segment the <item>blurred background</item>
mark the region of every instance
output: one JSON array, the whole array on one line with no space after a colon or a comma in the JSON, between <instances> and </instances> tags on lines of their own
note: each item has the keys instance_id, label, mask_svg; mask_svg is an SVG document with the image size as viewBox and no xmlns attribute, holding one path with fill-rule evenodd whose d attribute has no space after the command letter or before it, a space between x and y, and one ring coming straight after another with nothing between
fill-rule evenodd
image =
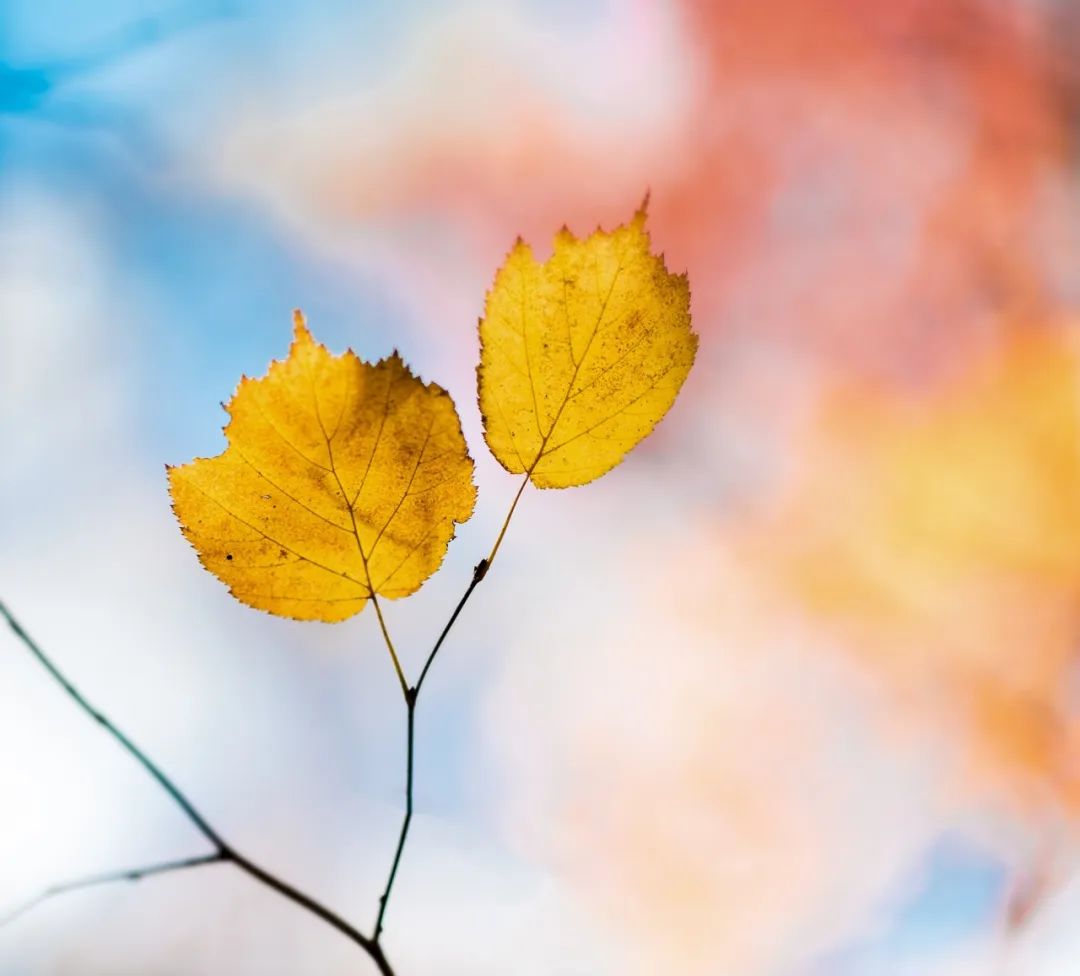
<instances>
[{"instance_id":1,"label":"blurred background","mask_svg":"<svg viewBox=\"0 0 1080 976\"><path fill-rule=\"evenodd\" d=\"M287 350L294 306L328 347L376 359L393 349L453 394L478 466L479 504L439 572L416 597L389 606L389 625L413 675L497 530L517 484L485 451L475 399L476 321L495 270L518 233L544 253L562 223L579 233L622 223L651 189L650 228L672 271L688 270L701 352L681 397L655 434L605 479L580 489L526 493L494 571L473 598L426 684L418 718L417 814L387 921L385 945L401 976L1065 976L1080 959L1080 349L1080 8L1070 0L510 0L502 2L5 0L0 26L0 596L89 697L163 765L230 842L370 929L401 822L405 712L372 615L331 626L278 620L241 606L197 562L170 514L163 467L223 449L221 400ZM202 853L206 845L157 787L75 708L6 630L0 637L0 910L68 876ZM0 972L17 976L187 976L369 973L371 963L335 933L230 869L216 867L57 898L0 931Z\"/></svg>"}]
</instances>

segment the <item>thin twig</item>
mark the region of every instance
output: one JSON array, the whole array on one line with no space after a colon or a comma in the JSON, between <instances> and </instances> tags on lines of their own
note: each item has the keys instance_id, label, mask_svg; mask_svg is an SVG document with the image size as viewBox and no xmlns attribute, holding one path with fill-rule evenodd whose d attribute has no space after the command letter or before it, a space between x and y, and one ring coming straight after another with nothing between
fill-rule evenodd
<instances>
[{"instance_id":1,"label":"thin twig","mask_svg":"<svg viewBox=\"0 0 1080 976\"><path fill-rule=\"evenodd\" d=\"M456 607L428 656L415 687L416 692L418 693L439 650L453 625L478 584L484 579L490 565L489 560L483 559L474 569L472 580Z\"/></svg>"},{"instance_id":2,"label":"thin twig","mask_svg":"<svg viewBox=\"0 0 1080 976\"><path fill-rule=\"evenodd\" d=\"M296 888L240 854L219 835L179 789L156 764L101 712L90 704L33 640L1 600L0 612L12 630L41 665L83 711L92 718L140 764L167 793L197 828L215 848L218 860L231 863L248 875L318 917L362 948L376 964L382 976L395 976L380 946L331 910Z\"/></svg>"},{"instance_id":3,"label":"thin twig","mask_svg":"<svg viewBox=\"0 0 1080 976\"><path fill-rule=\"evenodd\" d=\"M487 558L482 560L474 569L472 580L435 643L425 663L415 688L418 693L435 658L444 641L473 592L479 584L486 576L499 550L519 501L531 476L527 474L515 495L493 547Z\"/></svg>"},{"instance_id":4,"label":"thin twig","mask_svg":"<svg viewBox=\"0 0 1080 976\"><path fill-rule=\"evenodd\" d=\"M408 702L410 692L408 683L404 673L384 619L377 596L372 589L370 598L375 610L382 635L391 657L403 694Z\"/></svg>"},{"instance_id":5,"label":"thin twig","mask_svg":"<svg viewBox=\"0 0 1080 976\"><path fill-rule=\"evenodd\" d=\"M0 917L0 928L4 927L35 907L50 899L64 894L97 886L119 882L136 882L144 878L222 862L226 860L220 852L205 855L158 863L146 866L91 875L52 885Z\"/></svg>"},{"instance_id":6,"label":"thin twig","mask_svg":"<svg viewBox=\"0 0 1080 976\"><path fill-rule=\"evenodd\" d=\"M57 668L0 600L0 613L13 631L37 660L80 708L116 740L168 794L196 827L220 853L229 849L221 837L186 797L149 757L144 753L99 710L89 703L67 678Z\"/></svg>"},{"instance_id":7,"label":"thin twig","mask_svg":"<svg viewBox=\"0 0 1080 976\"><path fill-rule=\"evenodd\" d=\"M379 908L374 929L373 941L378 944L383 928L383 922L409 830L413 812L414 727L415 723L416 689L412 689L407 696L407 751L406 774L406 809L394 858L384 891L379 900Z\"/></svg>"},{"instance_id":8,"label":"thin twig","mask_svg":"<svg viewBox=\"0 0 1080 976\"><path fill-rule=\"evenodd\" d=\"M372 940L378 947L384 924L384 920L411 823L413 811L414 728L415 714L419 693L436 655L473 592L486 575L500 547L515 510L529 479L528 473L515 496L490 554L475 567L471 581L436 641L422 669L416 685L410 688L406 682L377 603L375 603L380 625L404 691L407 709L407 734L405 812L394 857L384 891L379 900L379 907Z\"/></svg>"},{"instance_id":9,"label":"thin twig","mask_svg":"<svg viewBox=\"0 0 1080 976\"><path fill-rule=\"evenodd\" d=\"M228 859L240 869L286 898L301 906L363 948L376 964L382 976L394 976L394 972L386 958L381 947L372 939L365 936L338 915L298 889L262 868L234 851L230 851Z\"/></svg>"},{"instance_id":10,"label":"thin twig","mask_svg":"<svg viewBox=\"0 0 1080 976\"><path fill-rule=\"evenodd\" d=\"M500 531L495 543L486 561L489 566L493 563L501 545L519 501L530 480L532 472L532 468L530 468L522 482L514 498Z\"/></svg>"}]
</instances>

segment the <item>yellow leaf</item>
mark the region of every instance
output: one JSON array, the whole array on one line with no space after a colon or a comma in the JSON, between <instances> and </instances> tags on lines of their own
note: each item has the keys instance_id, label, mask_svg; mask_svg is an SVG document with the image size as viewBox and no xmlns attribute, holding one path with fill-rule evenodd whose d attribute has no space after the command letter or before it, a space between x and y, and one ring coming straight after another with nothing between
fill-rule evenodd
<instances>
[{"instance_id":1,"label":"yellow leaf","mask_svg":"<svg viewBox=\"0 0 1080 976\"><path fill-rule=\"evenodd\" d=\"M253 607L296 619L338 621L360 612L372 593L394 599L413 593L440 566L456 524L469 519L476 499L472 467L453 402L444 390L416 378L396 354L373 365L362 361L351 351L335 357L313 339L297 311L294 340L287 360L273 362L263 379L244 378L227 408L231 419L225 430L229 445L221 455L168 469L174 512L204 566L225 583L236 598Z\"/></svg>"},{"instance_id":2,"label":"yellow leaf","mask_svg":"<svg viewBox=\"0 0 1080 976\"><path fill-rule=\"evenodd\" d=\"M495 277L480 324L479 398L486 440L496 459L511 473L526 473L537 487L566 487L588 483L611 469L654 428L673 403L693 363L698 340L690 325L687 276L669 274L661 258L650 253L644 205L629 223L610 233L599 231L580 241L565 228L556 235L551 259L541 264L519 238Z\"/></svg>"}]
</instances>

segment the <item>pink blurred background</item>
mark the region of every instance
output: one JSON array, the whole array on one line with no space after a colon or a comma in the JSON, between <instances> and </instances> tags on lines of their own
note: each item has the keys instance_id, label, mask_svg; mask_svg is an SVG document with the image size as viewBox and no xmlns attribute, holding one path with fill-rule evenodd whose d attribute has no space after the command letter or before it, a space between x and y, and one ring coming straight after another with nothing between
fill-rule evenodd
<instances>
[{"instance_id":1,"label":"pink blurred background","mask_svg":"<svg viewBox=\"0 0 1080 976\"><path fill-rule=\"evenodd\" d=\"M673 271L688 271L701 352L680 399L656 433L604 480L577 490L526 493L494 572L479 590L434 670L419 716L418 815L387 924L386 949L403 975L593 976L674 973L690 976L1038 976L1076 972L1080 801L1080 424L1075 326L1080 298L1080 15L1070 0L724 0L712 2L290 3L69 5L15 0L3 10L0 427L0 595L75 680L179 780L227 837L370 928L400 818L404 715L372 618L329 627L274 620L237 604L196 562L168 512L162 465L221 450L219 402L288 347L290 309L301 306L321 341L377 358L392 349L453 394L478 464L479 508L424 591L391 607L390 624L412 674L496 532L516 486L485 451L475 402L476 320L495 269L518 233L544 254L562 223L579 233L625 221L649 190L651 234ZM198 837L145 777L58 694L10 635L2 638L0 901L13 904L59 878L202 851ZM348 943L222 867L59 898L0 931L0 973L331 974L372 968Z\"/></svg>"}]
</instances>

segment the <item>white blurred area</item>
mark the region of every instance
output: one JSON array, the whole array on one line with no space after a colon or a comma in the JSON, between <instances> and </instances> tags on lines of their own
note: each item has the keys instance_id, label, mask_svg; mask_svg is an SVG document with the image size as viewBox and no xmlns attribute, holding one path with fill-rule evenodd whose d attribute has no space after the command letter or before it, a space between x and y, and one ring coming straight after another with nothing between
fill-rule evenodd
<instances>
[{"instance_id":1,"label":"white blurred area","mask_svg":"<svg viewBox=\"0 0 1080 976\"><path fill-rule=\"evenodd\" d=\"M606 560L611 574L592 602L560 596L557 558L548 557L537 574L561 612L531 612L491 709L492 735L503 743L512 823L523 827L526 849L542 851L590 898L611 939L630 933L636 952L631 972L731 973L759 974L800 972L820 953L872 925L889 909L897 881L939 828L944 811L931 790L932 776L909 755L897 757L874 724L874 691L823 654L816 658L796 625L778 626L777 614L739 568L717 551L703 551L692 532L625 541ZM550 525L556 548L581 546ZM511 723L519 734L499 735Z\"/></svg>"},{"instance_id":2,"label":"white blurred area","mask_svg":"<svg viewBox=\"0 0 1080 976\"><path fill-rule=\"evenodd\" d=\"M884 684L820 644L822 637L791 612L755 568L726 553L698 527L595 546L553 517L543 530L548 554L531 562L531 575L552 605L536 605L523 621L488 711L490 733L503 755L508 797L507 828L529 854L546 858L583 898L606 937L635 947L626 973L728 974L1023 976L1072 972L1079 943L1069 915L1078 907L1075 848L1060 823L1015 819L967 779L964 729L911 721ZM939 901L936 912L898 931L892 920L924 894L927 853L942 836L963 837L1012 877L978 919L936 943L933 932L950 930L953 907ZM568 595L560 550L605 567L587 599ZM1012 929L1004 922L1017 879L1041 885L1028 919ZM1047 878L1028 878L1047 836L1057 837ZM593 511L596 537L618 533ZM865 947L851 959L835 951L851 944ZM629 508L609 515L612 523L631 518ZM648 511L649 500L637 497L637 512Z\"/></svg>"}]
</instances>

